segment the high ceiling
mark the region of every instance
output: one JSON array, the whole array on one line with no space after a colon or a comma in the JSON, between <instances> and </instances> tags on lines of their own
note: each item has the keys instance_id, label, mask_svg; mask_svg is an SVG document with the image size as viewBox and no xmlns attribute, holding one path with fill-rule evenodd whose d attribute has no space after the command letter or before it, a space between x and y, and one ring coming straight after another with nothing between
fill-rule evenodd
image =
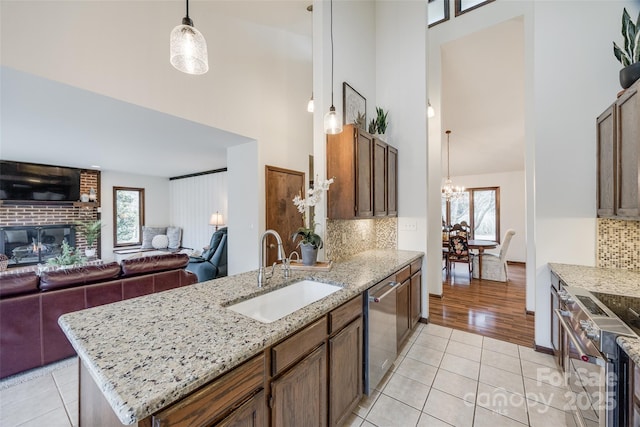
<instances>
[{"instance_id":1,"label":"high ceiling","mask_svg":"<svg viewBox=\"0 0 640 427\"><path fill-rule=\"evenodd\" d=\"M524 31L522 18L516 18L442 45L442 131L451 130L450 141L451 176L484 174L524 169ZM443 171L446 175L446 136L443 134Z\"/></svg>"}]
</instances>

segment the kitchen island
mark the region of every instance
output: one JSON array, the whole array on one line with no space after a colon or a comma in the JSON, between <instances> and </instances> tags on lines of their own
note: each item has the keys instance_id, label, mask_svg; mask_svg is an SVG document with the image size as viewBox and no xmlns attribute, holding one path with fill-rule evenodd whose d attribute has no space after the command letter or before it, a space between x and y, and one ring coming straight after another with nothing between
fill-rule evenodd
<instances>
[{"instance_id":1,"label":"kitchen island","mask_svg":"<svg viewBox=\"0 0 640 427\"><path fill-rule=\"evenodd\" d=\"M285 280L279 266L268 284L262 288L257 288L257 272L250 272L192 285L187 287L64 315L59 319L59 323L81 359L81 395L80 404L82 413L82 371L86 372L104 397L121 424L130 425L146 419L151 415L182 399L261 353L266 349L307 326L397 271L419 261L424 255L418 251L374 250L362 253L344 262L334 264L329 272L292 272L291 277ZM339 285L341 290L271 323L262 323L227 309L230 305L279 288L300 279L309 279Z\"/></svg>"}]
</instances>

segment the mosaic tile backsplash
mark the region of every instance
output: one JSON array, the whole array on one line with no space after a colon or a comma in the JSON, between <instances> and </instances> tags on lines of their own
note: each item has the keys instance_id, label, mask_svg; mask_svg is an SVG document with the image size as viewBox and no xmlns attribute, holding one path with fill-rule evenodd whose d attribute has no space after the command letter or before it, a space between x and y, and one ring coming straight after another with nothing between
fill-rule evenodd
<instances>
[{"instance_id":1,"label":"mosaic tile backsplash","mask_svg":"<svg viewBox=\"0 0 640 427\"><path fill-rule=\"evenodd\" d=\"M629 270L640 271L640 221L631 221L599 218L597 221L597 267L622 269Z\"/></svg>"},{"instance_id":2,"label":"mosaic tile backsplash","mask_svg":"<svg viewBox=\"0 0 640 427\"><path fill-rule=\"evenodd\" d=\"M366 219L356 220L327 220L326 225L326 229L325 247L327 259L335 261L342 261L364 251L372 249L397 249L397 218L393 218Z\"/></svg>"}]
</instances>

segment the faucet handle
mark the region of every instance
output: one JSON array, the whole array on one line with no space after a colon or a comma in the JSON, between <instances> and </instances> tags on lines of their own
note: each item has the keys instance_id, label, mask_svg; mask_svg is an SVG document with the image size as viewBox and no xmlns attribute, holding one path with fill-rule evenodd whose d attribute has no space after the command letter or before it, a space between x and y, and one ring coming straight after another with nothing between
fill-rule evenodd
<instances>
[{"instance_id":1,"label":"faucet handle","mask_svg":"<svg viewBox=\"0 0 640 427\"><path fill-rule=\"evenodd\" d=\"M283 265L283 270L284 276L285 278L289 278L290 274L290 262L289 258L284 257L282 261Z\"/></svg>"}]
</instances>

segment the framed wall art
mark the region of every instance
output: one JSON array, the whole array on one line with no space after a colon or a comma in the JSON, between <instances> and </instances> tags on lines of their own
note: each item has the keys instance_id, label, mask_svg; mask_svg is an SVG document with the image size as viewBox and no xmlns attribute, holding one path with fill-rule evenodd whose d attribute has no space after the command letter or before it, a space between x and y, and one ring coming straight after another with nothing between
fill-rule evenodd
<instances>
[{"instance_id":1,"label":"framed wall art","mask_svg":"<svg viewBox=\"0 0 640 427\"><path fill-rule=\"evenodd\" d=\"M346 82L343 82L343 120L344 124L354 124L363 129L366 124L366 99Z\"/></svg>"}]
</instances>

